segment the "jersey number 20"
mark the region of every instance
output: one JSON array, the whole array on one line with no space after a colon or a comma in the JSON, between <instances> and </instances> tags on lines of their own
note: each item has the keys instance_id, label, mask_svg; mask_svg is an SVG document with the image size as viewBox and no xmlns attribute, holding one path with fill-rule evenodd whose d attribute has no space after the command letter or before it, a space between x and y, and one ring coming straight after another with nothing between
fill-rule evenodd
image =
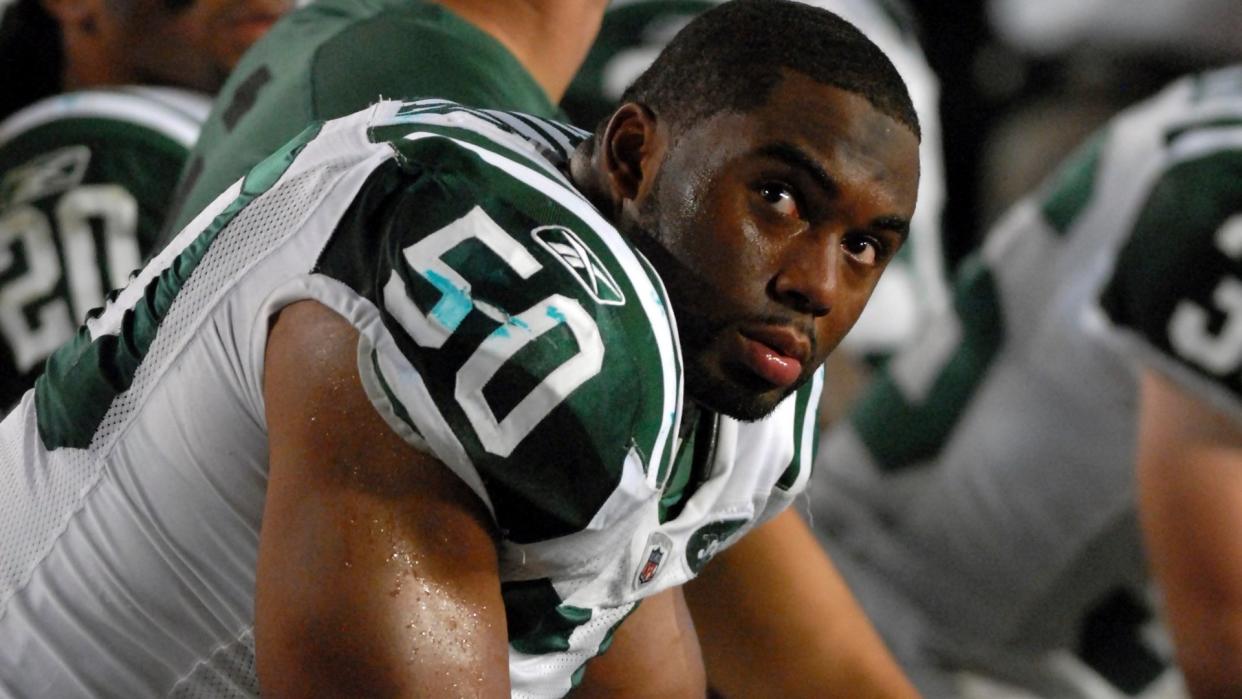
<instances>
[{"instance_id":1,"label":"jersey number 20","mask_svg":"<svg viewBox=\"0 0 1242 699\"><path fill-rule=\"evenodd\" d=\"M68 339L89 310L102 304L106 290L123 286L130 271L140 266L141 258L137 236L138 207L133 195L117 184L80 185L60 196L52 208L52 218L31 204L16 205L0 218L0 279L17 264L19 245L25 256L25 270L0 286L0 330L13 353L15 364L19 372L27 372ZM97 251L91 221L102 222L103 256ZM64 275L66 294L54 294ZM105 263L110 279L102 280L101 263ZM43 299L48 299L40 308L31 309Z\"/></svg>"}]
</instances>

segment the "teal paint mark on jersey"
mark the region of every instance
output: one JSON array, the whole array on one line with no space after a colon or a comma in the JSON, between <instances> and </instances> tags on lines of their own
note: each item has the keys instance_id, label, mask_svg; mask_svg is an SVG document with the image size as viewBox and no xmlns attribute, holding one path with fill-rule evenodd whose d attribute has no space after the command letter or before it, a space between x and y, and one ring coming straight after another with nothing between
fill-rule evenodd
<instances>
[{"instance_id":1,"label":"teal paint mark on jersey","mask_svg":"<svg viewBox=\"0 0 1242 699\"><path fill-rule=\"evenodd\" d=\"M383 125L369 134L389 137L399 159L376 170L317 262L317 270L343 282L374 301L401 352L422 379L440 414L464 449L501 521L511 523L505 537L520 544L570 534L586 527L614 489L632 448L659 461L654 447L664 419L665 396L679 384L664 385L664 364L654 333L672 333L666 315L659 330L641 304L615 305L598 303L576 275L530 233L538 227L552 225L570 230L608 270L622 294L637 298L634 282L622 272L616 252L598 233L526 178L484 159L489 153L514 167L525 166L547 178L540 186L566 188L553 168L515 152L512 139L499 144L482 130L411 123ZM548 412L537 422L525 424L522 411L528 397L546 389L549 378L590 351L589 338L596 337L604 357L599 372L568 392L540 400ZM410 304L439 327L444 339L438 348L421 347L391 309L380 288L384 279L401 290L397 302ZM434 308L453 292L424 272L443 264L469 283L470 306L461 301L436 320ZM421 241L451 229L461 238L433 260L406 259L407 252ZM466 362L477 355L488 368L484 379L471 375ZM515 256L539 263L523 277L511 265ZM524 424L501 453L495 450L498 440L508 440L505 424ZM492 246L497 240L520 250L501 258ZM579 340L573 325L584 322L596 327ZM483 244L474 225L490 230L492 244ZM452 228L467 215L476 216L469 230ZM645 284L658 285L658 278L644 265ZM612 397L622 394L633 397L620 407ZM583 201L578 193L564 189L573 202ZM481 413L492 426L478 422Z\"/></svg>"},{"instance_id":2,"label":"teal paint mark on jersey","mask_svg":"<svg viewBox=\"0 0 1242 699\"><path fill-rule=\"evenodd\" d=\"M258 165L246 176L239 196L164 270L147 285L142 299L133 307L125 311L119 334L107 334L92 340L90 332L84 325L73 340L49 357L46 371L35 384L39 435L46 449L87 448L114 398L129 388L138 367L155 337L155 333L177 294L206 254L218 234L243 209L272 186L288 168L302 149L318 134L321 124L314 124L303 131L301 135Z\"/></svg>"},{"instance_id":3,"label":"teal paint mark on jersey","mask_svg":"<svg viewBox=\"0 0 1242 699\"><path fill-rule=\"evenodd\" d=\"M858 403L850 418L860 437L882 468L893 471L912 467L935 456L948 438L986 374L1005 337L1005 326L995 279L977 254L964 262L955 285L954 307L961 322L961 340L956 352L939 373L925 399L917 402L907 398L887 370L874 380Z\"/></svg>"},{"instance_id":4,"label":"teal paint mark on jersey","mask_svg":"<svg viewBox=\"0 0 1242 699\"><path fill-rule=\"evenodd\" d=\"M441 300L432 308L431 315L441 322L449 331L454 331L474 307L474 303L466 291L460 289L449 280L432 270L428 269L422 272L442 294Z\"/></svg>"},{"instance_id":5,"label":"teal paint mark on jersey","mask_svg":"<svg viewBox=\"0 0 1242 699\"><path fill-rule=\"evenodd\" d=\"M1105 129L1097 133L1085 144L1078 149L1054 175L1042 198L1041 210L1050 227L1057 233L1064 236L1082 211L1091 202L1096 177L1100 167L1100 161L1108 135Z\"/></svg>"}]
</instances>

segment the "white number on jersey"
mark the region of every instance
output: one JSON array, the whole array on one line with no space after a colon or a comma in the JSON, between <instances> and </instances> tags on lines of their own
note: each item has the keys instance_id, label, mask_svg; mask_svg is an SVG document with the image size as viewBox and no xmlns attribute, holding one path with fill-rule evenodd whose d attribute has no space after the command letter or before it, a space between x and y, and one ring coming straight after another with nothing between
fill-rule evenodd
<instances>
[{"instance_id":1,"label":"white number on jersey","mask_svg":"<svg viewBox=\"0 0 1242 699\"><path fill-rule=\"evenodd\" d=\"M1179 304L1170 320L1169 332L1171 345L1183 356L1196 362L1218 375L1227 375L1242 367L1242 280L1229 275L1218 284L1213 293L1213 300L1219 311L1224 314L1225 320L1219 332L1214 334L1208 330L1211 314L1199 305L1185 300ZM1242 259L1242 213L1227 220L1216 235L1216 246L1232 259Z\"/></svg>"},{"instance_id":2,"label":"white number on jersey","mask_svg":"<svg viewBox=\"0 0 1242 699\"><path fill-rule=\"evenodd\" d=\"M16 264L18 244L24 250L27 269L24 273L0 287L0 330L12 351L18 371L28 371L71 336L74 328L90 310L102 304L106 291L123 285L129 272L141 264L137 232L138 206L132 195L118 184L78 186L62 195L54 207L55 230L47 215L29 204L15 206L0 218L0 274ZM38 310L36 322L28 323L25 312L27 306L53 292L62 275L66 276L69 300L54 298ZM102 221L102 235L110 277L105 284L102 278L91 224L92 220ZM64 270L57 253L54 229L64 256Z\"/></svg>"},{"instance_id":3,"label":"white number on jersey","mask_svg":"<svg viewBox=\"0 0 1242 699\"><path fill-rule=\"evenodd\" d=\"M485 449L498 456L506 456L558 405L578 387L601 371L605 348L595 322L577 301L555 293L516 315L470 297L471 284L441 258L467 239L475 239L487 246L524 280L542 269L542 265L478 206L469 213L402 251L409 267L442 292L441 298L427 315L422 312L406 294L403 283L395 270L384 287L384 302L389 311L419 345L433 350L441 347L474 308L501 324L462 365L456 376L455 396ZM579 350L549 374L501 420L497 420L484 395L484 388L500 368L524 346L563 323L571 330Z\"/></svg>"}]
</instances>

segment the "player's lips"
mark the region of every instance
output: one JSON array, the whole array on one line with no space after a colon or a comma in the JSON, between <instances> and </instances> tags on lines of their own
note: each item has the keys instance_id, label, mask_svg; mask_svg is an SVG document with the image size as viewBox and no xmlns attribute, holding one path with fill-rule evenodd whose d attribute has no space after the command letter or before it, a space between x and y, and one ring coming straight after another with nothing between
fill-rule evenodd
<instances>
[{"instance_id":1,"label":"player's lips","mask_svg":"<svg viewBox=\"0 0 1242 699\"><path fill-rule=\"evenodd\" d=\"M786 387L792 385L801 377L803 366L810 354L810 343L806 335L788 326L772 325L746 326L739 331L742 339L744 363L757 375L777 387Z\"/></svg>"}]
</instances>

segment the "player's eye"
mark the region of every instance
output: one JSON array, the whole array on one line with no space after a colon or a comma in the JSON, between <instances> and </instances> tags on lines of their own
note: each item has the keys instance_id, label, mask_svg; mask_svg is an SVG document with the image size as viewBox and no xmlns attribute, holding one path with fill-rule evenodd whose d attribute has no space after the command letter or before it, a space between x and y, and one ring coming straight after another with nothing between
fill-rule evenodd
<instances>
[{"instance_id":1,"label":"player's eye","mask_svg":"<svg viewBox=\"0 0 1242 699\"><path fill-rule=\"evenodd\" d=\"M876 236L862 233L849 233L844 238L842 244L848 253L862 264L870 266L876 265L884 259L888 252L885 242Z\"/></svg>"},{"instance_id":2,"label":"player's eye","mask_svg":"<svg viewBox=\"0 0 1242 699\"><path fill-rule=\"evenodd\" d=\"M757 190L760 197L766 202L777 212L784 216L795 217L799 215L799 209L796 197L793 190L790 186L780 182L764 182L759 185Z\"/></svg>"}]
</instances>

